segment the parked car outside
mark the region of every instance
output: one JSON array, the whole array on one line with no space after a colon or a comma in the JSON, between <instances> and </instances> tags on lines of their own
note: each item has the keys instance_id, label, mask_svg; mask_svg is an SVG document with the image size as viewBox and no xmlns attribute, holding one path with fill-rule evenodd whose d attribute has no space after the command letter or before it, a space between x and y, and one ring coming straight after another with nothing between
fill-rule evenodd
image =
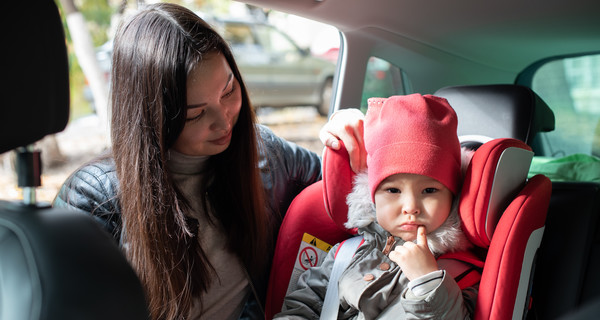
<instances>
[{"instance_id":1,"label":"parked car outside","mask_svg":"<svg viewBox=\"0 0 600 320\"><path fill-rule=\"evenodd\" d=\"M321 115L326 116L329 112L332 93L333 78L336 67L335 62L314 55L307 49L302 48L286 34L269 24L253 20L235 19L224 19L213 17L204 17L206 21L213 25L224 37L230 44L238 65L248 89L251 100L254 107L314 106ZM101 67L108 75L110 71L110 60L112 56L112 40L98 48L96 55ZM88 89L85 95L88 99L93 99Z\"/></svg>"},{"instance_id":2,"label":"parked car outside","mask_svg":"<svg viewBox=\"0 0 600 320\"><path fill-rule=\"evenodd\" d=\"M215 19L214 23L216 27L230 44L248 88L253 105L258 107L267 106L273 107L296 106L315 106L321 115L328 115L332 92L333 76L335 72L335 63L311 54L309 50L301 48L286 34L268 24L254 21Z\"/></svg>"}]
</instances>

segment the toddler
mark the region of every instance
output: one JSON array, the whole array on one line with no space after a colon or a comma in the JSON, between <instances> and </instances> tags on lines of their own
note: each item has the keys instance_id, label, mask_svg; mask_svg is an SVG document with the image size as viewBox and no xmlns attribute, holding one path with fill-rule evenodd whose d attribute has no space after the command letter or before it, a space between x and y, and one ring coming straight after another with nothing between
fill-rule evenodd
<instances>
[{"instance_id":1,"label":"toddler","mask_svg":"<svg viewBox=\"0 0 600 320\"><path fill-rule=\"evenodd\" d=\"M357 249L348 266L338 279L339 306L338 319L406 318L467 319L473 314L478 285L461 290L453 278L438 266L436 258L443 253L466 250L470 245L461 230L457 203L464 170L470 158L465 151L463 156L457 134L457 115L444 98L428 95L413 94L411 95L369 99L364 131L367 154L367 170L355 177L353 190L347 199L349 207L347 228L357 228L364 241ZM321 266L309 269L299 279L298 288L285 298L282 312L274 318L290 318L319 319L338 245L332 248Z\"/></svg>"}]
</instances>

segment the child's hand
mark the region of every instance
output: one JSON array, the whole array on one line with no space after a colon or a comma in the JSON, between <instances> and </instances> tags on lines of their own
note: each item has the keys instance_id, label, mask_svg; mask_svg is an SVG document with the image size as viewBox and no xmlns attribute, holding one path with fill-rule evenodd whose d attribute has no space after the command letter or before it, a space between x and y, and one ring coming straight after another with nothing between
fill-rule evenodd
<instances>
[{"instance_id":1,"label":"child's hand","mask_svg":"<svg viewBox=\"0 0 600 320\"><path fill-rule=\"evenodd\" d=\"M398 264L406 275L409 280L413 280L419 277L439 269L435 258L429 249L427 242L426 230L425 226L419 226L417 230L416 244L409 241L405 242L403 246L398 246L389 254L389 258Z\"/></svg>"}]
</instances>

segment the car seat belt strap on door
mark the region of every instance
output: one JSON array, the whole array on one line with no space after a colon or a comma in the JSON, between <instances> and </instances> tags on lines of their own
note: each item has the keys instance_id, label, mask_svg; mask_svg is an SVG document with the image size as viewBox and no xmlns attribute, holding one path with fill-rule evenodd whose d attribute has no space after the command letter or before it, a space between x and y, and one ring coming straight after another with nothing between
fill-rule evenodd
<instances>
[{"instance_id":1,"label":"car seat belt strap on door","mask_svg":"<svg viewBox=\"0 0 600 320\"><path fill-rule=\"evenodd\" d=\"M362 236L356 236L346 240L340 244L340 246L335 256L334 262L322 309L320 319L337 319L339 307L338 280L343 272L349 264L351 259L362 241Z\"/></svg>"}]
</instances>

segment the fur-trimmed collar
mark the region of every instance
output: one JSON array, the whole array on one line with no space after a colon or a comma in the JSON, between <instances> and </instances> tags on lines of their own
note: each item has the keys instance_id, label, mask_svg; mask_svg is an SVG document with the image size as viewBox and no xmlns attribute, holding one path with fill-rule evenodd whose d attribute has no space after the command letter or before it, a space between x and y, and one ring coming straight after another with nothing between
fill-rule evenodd
<instances>
[{"instance_id":1,"label":"fur-trimmed collar","mask_svg":"<svg viewBox=\"0 0 600 320\"><path fill-rule=\"evenodd\" d=\"M389 235L376 221L376 215L375 206L371 199L368 184L368 176L366 170L354 176L353 188L352 192L347 196L347 203L349 208L348 215L348 220L345 225L349 229L358 227L359 233L369 232L376 233L385 238ZM471 245L462 231L461 224L458 212L458 203L459 195L455 196L451 211L445 222L438 228L427 235L428 244L432 253L436 256L449 252L467 250ZM465 148L461 148L461 170L463 178L474 152ZM405 242L400 238L396 238L397 244L400 245Z\"/></svg>"}]
</instances>

